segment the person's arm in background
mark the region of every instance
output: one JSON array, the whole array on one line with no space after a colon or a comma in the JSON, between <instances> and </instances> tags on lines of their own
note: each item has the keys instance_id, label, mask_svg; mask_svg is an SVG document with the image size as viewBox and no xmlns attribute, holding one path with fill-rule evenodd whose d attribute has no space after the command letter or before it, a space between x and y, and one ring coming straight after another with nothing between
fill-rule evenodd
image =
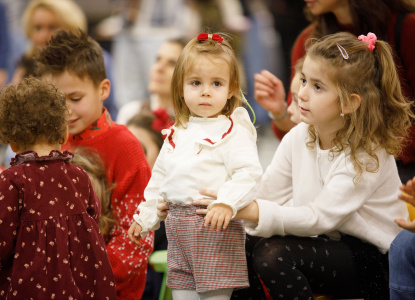
<instances>
[{"instance_id":1,"label":"person's arm in background","mask_svg":"<svg viewBox=\"0 0 415 300\"><path fill-rule=\"evenodd\" d=\"M291 122L288 113L286 113L284 118L281 117L284 116L284 110L290 105L291 101L291 94L289 90L287 99L283 106L281 101L282 100L278 99L279 103L269 107L269 109L265 107L255 98L262 106L272 114L273 118L272 126L273 131L277 138L281 140L284 136L295 124ZM302 31L297 38L295 42L292 50L291 61L291 74L290 81L294 77L295 71L294 67L299 59L301 59L305 54L305 41L309 38L311 34L314 29L314 24L311 24ZM283 89L283 85L282 87L277 86L277 88ZM284 99L285 97L285 91L284 93Z\"/></svg>"},{"instance_id":2,"label":"person's arm in background","mask_svg":"<svg viewBox=\"0 0 415 300\"><path fill-rule=\"evenodd\" d=\"M414 177L406 183L406 184L401 184L400 189L403 193L398 196L398 198L408 203L413 206L415 206L415 177ZM406 220L402 219L396 219L395 222L401 227L405 229L415 233L415 220L414 220L407 222Z\"/></svg>"},{"instance_id":3,"label":"person's arm in background","mask_svg":"<svg viewBox=\"0 0 415 300\"><path fill-rule=\"evenodd\" d=\"M7 23L5 6L0 2L0 88L4 86L8 83L8 74L7 67L9 55L9 40Z\"/></svg>"}]
</instances>

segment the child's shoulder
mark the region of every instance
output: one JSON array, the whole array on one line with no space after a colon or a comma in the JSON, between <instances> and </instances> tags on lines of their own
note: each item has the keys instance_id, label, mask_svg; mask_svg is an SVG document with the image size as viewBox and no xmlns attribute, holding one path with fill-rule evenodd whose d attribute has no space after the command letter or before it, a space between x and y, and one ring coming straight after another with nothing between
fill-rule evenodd
<instances>
[{"instance_id":1,"label":"child's shoulder","mask_svg":"<svg viewBox=\"0 0 415 300\"><path fill-rule=\"evenodd\" d=\"M243 107L239 107L234 110L234 111L230 117L237 127L242 126L240 127L247 129L256 139L257 133L256 129L251 120L247 110Z\"/></svg>"}]
</instances>

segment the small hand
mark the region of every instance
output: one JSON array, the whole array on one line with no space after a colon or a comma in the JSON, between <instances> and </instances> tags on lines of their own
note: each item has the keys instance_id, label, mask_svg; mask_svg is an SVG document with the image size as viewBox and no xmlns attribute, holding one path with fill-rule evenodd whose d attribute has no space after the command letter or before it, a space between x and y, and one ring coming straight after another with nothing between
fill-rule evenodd
<instances>
[{"instance_id":1,"label":"small hand","mask_svg":"<svg viewBox=\"0 0 415 300\"><path fill-rule=\"evenodd\" d=\"M140 238L140 234L142 230L142 228L138 223L134 222L133 222L128 231L128 236L132 242L138 246L141 246Z\"/></svg>"},{"instance_id":2,"label":"small hand","mask_svg":"<svg viewBox=\"0 0 415 300\"><path fill-rule=\"evenodd\" d=\"M397 197L400 197L398 198L409 203L415 206L415 176L414 178L410 180L409 179L407 183L400 186L400 189L403 193Z\"/></svg>"},{"instance_id":3,"label":"small hand","mask_svg":"<svg viewBox=\"0 0 415 300\"><path fill-rule=\"evenodd\" d=\"M402 228L403 228L414 233L415 233L415 219L414 221L410 221L408 222L401 218L394 220L396 224Z\"/></svg>"},{"instance_id":4,"label":"small hand","mask_svg":"<svg viewBox=\"0 0 415 300\"><path fill-rule=\"evenodd\" d=\"M211 198L206 198L195 200L193 201L193 205L197 205L204 206L208 207L211 203L217 199L217 191L215 190L205 190L203 189L199 191L200 194ZM206 208L204 209L196 209L196 213L205 215L208 213L208 209Z\"/></svg>"},{"instance_id":5,"label":"small hand","mask_svg":"<svg viewBox=\"0 0 415 300\"><path fill-rule=\"evenodd\" d=\"M254 89L254 97L257 102L265 109L273 113L276 118L281 117L285 113L286 107L286 100L285 102L286 95L284 87L282 81L274 75L268 71L264 70L259 74L255 74L254 78L255 82Z\"/></svg>"},{"instance_id":6,"label":"small hand","mask_svg":"<svg viewBox=\"0 0 415 300\"><path fill-rule=\"evenodd\" d=\"M221 203L217 203L219 204L215 204L207 214L205 218L204 226L209 226L209 222L211 224L211 228L213 231L216 227L216 231L219 232L221 228L226 229L232 217L232 212L233 214L232 208L228 205Z\"/></svg>"},{"instance_id":7,"label":"small hand","mask_svg":"<svg viewBox=\"0 0 415 300\"><path fill-rule=\"evenodd\" d=\"M159 202L157 205L157 216L161 219L163 220L166 219L167 216L169 211L169 207L167 202Z\"/></svg>"},{"instance_id":8,"label":"small hand","mask_svg":"<svg viewBox=\"0 0 415 300\"><path fill-rule=\"evenodd\" d=\"M407 183L400 186L400 190L402 191L402 194L397 197L402 200L407 202L412 205L415 205L415 176L414 178L410 180L409 179ZM395 221L398 225L399 226L407 230L415 233L415 220L407 222L407 221L401 218L397 219L395 219Z\"/></svg>"}]
</instances>

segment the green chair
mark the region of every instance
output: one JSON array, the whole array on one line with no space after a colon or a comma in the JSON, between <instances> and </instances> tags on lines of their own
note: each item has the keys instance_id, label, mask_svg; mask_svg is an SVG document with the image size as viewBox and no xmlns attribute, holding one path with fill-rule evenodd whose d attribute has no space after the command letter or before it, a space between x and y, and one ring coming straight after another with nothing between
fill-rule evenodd
<instances>
[{"instance_id":1,"label":"green chair","mask_svg":"<svg viewBox=\"0 0 415 300\"><path fill-rule=\"evenodd\" d=\"M152 267L156 272L163 273L163 279L162 283L158 300L172 300L172 295L171 290L170 288L166 286L167 268L167 250L160 250L152 253L149 259L149 262Z\"/></svg>"}]
</instances>

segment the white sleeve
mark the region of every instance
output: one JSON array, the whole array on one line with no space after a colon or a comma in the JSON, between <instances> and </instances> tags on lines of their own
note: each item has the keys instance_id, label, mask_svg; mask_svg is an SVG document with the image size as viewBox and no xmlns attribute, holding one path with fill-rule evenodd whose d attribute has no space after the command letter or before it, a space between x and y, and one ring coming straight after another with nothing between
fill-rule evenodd
<instances>
[{"instance_id":1,"label":"white sleeve","mask_svg":"<svg viewBox=\"0 0 415 300\"><path fill-rule=\"evenodd\" d=\"M145 190L144 191L144 197L146 201L141 203L138 207L139 213L133 216L134 220L142 227L141 236L143 238L147 235L150 230L155 230L159 228L161 220L157 215L157 204L161 201L165 199L159 194L159 189L164 180L166 176L163 160L166 150L165 143L161 149L152 171L151 177Z\"/></svg>"},{"instance_id":2,"label":"white sleeve","mask_svg":"<svg viewBox=\"0 0 415 300\"><path fill-rule=\"evenodd\" d=\"M332 231L337 230L358 210L365 204L382 181L379 177L381 172L374 173L364 172L359 182L356 186L353 181L356 172L349 172L355 169L349 159L343 158L337 166L331 178L324 186L318 196L312 199L306 199L306 204L300 206L292 207L288 205L281 206L274 202L263 200L257 200L259 211L259 221L257 226L250 224L245 228L248 234L269 237L275 235L283 235L310 236L328 233ZM381 165L384 163L380 160Z\"/></svg>"},{"instance_id":3,"label":"white sleeve","mask_svg":"<svg viewBox=\"0 0 415 300\"><path fill-rule=\"evenodd\" d=\"M231 179L223 184L220 188L218 192L217 200L207 207L210 209L216 204L221 203L228 205L232 208L233 212L232 219L236 215L237 211L251 203L256 197L262 173L262 168L259 161L256 143L256 135L250 130L244 126L238 124L234 135L227 143L220 146L221 153L225 167Z\"/></svg>"}]
</instances>

